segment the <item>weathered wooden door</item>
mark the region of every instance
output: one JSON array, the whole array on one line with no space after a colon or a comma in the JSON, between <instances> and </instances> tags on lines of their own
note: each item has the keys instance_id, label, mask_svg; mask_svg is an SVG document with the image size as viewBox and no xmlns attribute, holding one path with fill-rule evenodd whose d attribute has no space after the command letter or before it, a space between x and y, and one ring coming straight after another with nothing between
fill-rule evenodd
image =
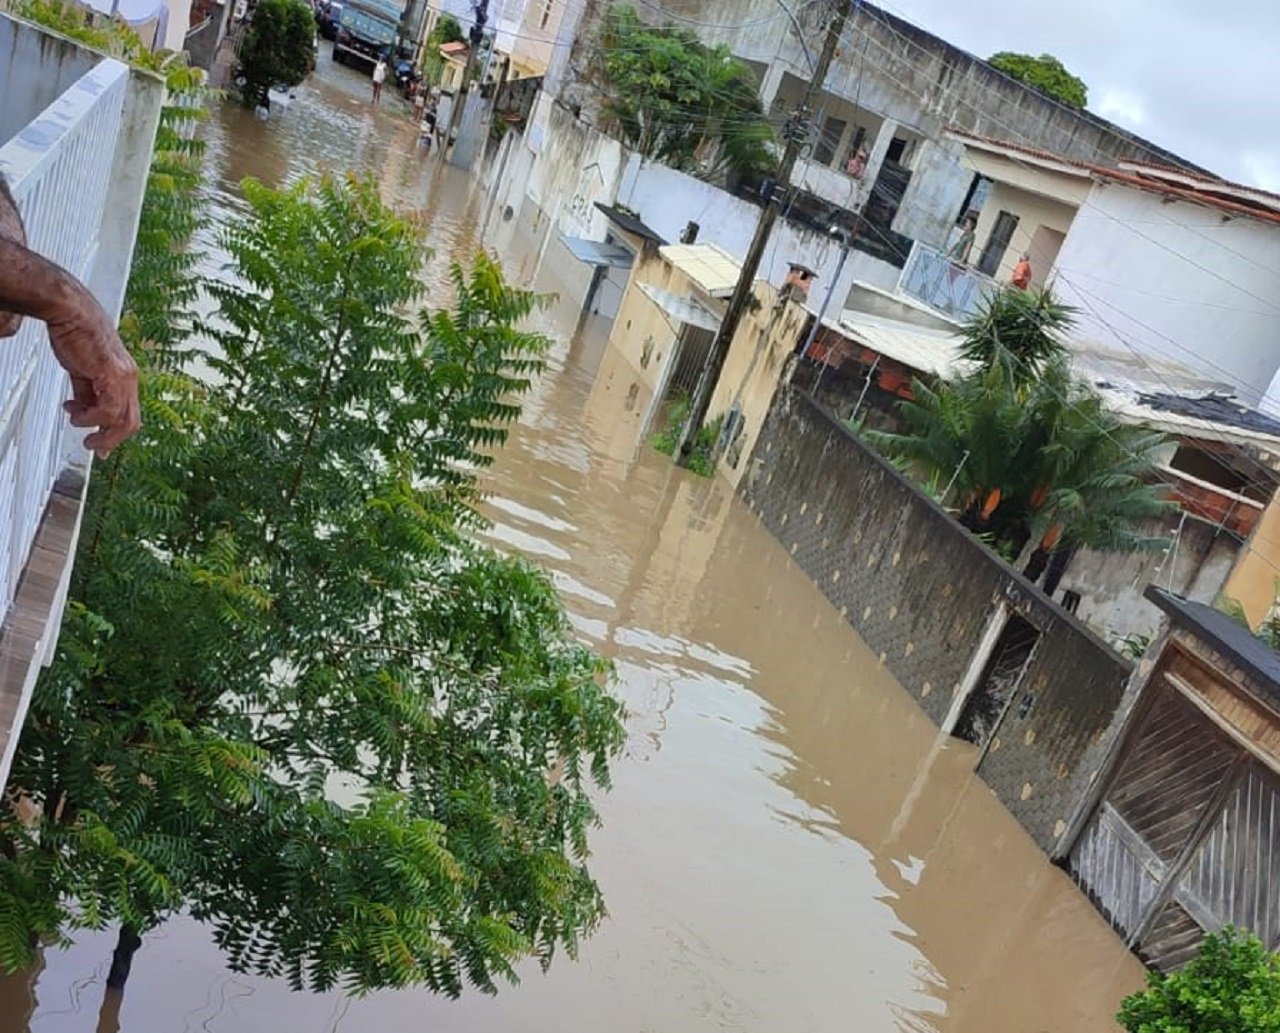
<instances>
[{"instance_id":1,"label":"weathered wooden door","mask_svg":"<svg viewBox=\"0 0 1280 1033\"><path fill-rule=\"evenodd\" d=\"M1165 971L1177 967L1193 955L1203 934L1230 923L1249 928L1274 947L1280 934L1280 804L1275 777L1169 683L1161 685L1126 746L1114 776L1069 857L1070 871L1115 927L1148 962Z\"/></svg>"}]
</instances>

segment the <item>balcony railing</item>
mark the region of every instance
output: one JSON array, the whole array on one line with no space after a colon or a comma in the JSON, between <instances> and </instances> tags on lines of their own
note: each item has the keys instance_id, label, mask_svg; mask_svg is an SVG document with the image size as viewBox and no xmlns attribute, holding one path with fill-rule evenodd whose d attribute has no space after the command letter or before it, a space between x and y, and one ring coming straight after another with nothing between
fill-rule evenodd
<instances>
[{"instance_id":1,"label":"balcony railing","mask_svg":"<svg viewBox=\"0 0 1280 1033\"><path fill-rule=\"evenodd\" d=\"M118 315L128 274L154 133L163 97L163 82L36 27L0 14L0 80L5 98L0 120L0 167L23 217L29 247L73 273L86 284L113 317ZM88 469L81 433L71 431L61 404L70 394L66 375L53 357L43 322L27 318L16 337L0 340L0 782L3 786L38 668L51 659L70 578Z\"/></svg>"},{"instance_id":2,"label":"balcony railing","mask_svg":"<svg viewBox=\"0 0 1280 1033\"><path fill-rule=\"evenodd\" d=\"M899 278L898 291L911 297L957 320L962 320L973 314L989 291L996 286L995 281L971 268L954 262L938 250L916 241Z\"/></svg>"},{"instance_id":3,"label":"balcony railing","mask_svg":"<svg viewBox=\"0 0 1280 1033\"><path fill-rule=\"evenodd\" d=\"M26 224L29 247L87 281L93 264L108 191L109 174L86 175L94 166L109 173L120 128L129 75L127 65L106 59L82 77L36 119L0 149L0 170L5 174ZM0 613L8 609L63 458L64 417L59 403L69 395L67 378L52 356L43 324L27 319L17 337L0 345Z\"/></svg>"}]
</instances>

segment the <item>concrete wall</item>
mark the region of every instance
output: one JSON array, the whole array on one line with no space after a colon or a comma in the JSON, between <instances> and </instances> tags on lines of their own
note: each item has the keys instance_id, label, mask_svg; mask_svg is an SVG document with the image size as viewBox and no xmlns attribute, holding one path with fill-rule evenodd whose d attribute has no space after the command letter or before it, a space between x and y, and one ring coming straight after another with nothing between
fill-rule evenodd
<instances>
[{"instance_id":1,"label":"concrete wall","mask_svg":"<svg viewBox=\"0 0 1280 1033\"><path fill-rule=\"evenodd\" d=\"M973 174L964 166L962 145L941 137L947 125L1040 148L1072 158L1109 164L1122 157L1172 164L1187 164L1174 155L1090 113L1065 106L1003 74L980 59L869 3L857 4L844 37L847 41L823 85L829 92L925 138L912 162L914 173L893 228L933 246L943 246ZM774 0L655 0L637 7L649 20L662 20L662 10L683 20L707 41L725 43L740 57L759 65L776 66L797 76L807 76L808 63L792 23ZM810 53L816 53L822 30L820 5L794 5Z\"/></svg>"},{"instance_id":2,"label":"concrete wall","mask_svg":"<svg viewBox=\"0 0 1280 1033\"><path fill-rule=\"evenodd\" d=\"M1131 665L1012 570L807 397L789 389L780 392L753 452L740 492L770 531L935 722L945 721L990 621L1003 608L1019 613L1042 632L1011 706L997 730L978 771L1042 849L1055 849L1102 760L1124 705Z\"/></svg>"},{"instance_id":3,"label":"concrete wall","mask_svg":"<svg viewBox=\"0 0 1280 1033\"><path fill-rule=\"evenodd\" d=\"M739 259L746 254L761 212L758 207L721 189L693 177L652 162L642 162L631 181L624 184L618 200L639 213L646 223L669 240L676 240L690 220L700 224L698 243L715 243ZM810 306L815 312L820 306L839 262L840 246L830 235L778 220L759 270L760 277L777 286L784 281L790 262L801 262L819 273L810 295ZM833 296L833 311L838 311L856 279L889 289L895 285L901 270L860 251L852 249Z\"/></svg>"},{"instance_id":4,"label":"concrete wall","mask_svg":"<svg viewBox=\"0 0 1280 1033\"><path fill-rule=\"evenodd\" d=\"M665 387L675 360L677 336L680 327L646 294L640 290L639 284L649 284L680 296L689 296L693 287L688 277L662 258L654 248L638 255L611 331L608 347L622 356L635 372L642 387L650 397L660 394Z\"/></svg>"},{"instance_id":5,"label":"concrete wall","mask_svg":"<svg viewBox=\"0 0 1280 1033\"><path fill-rule=\"evenodd\" d=\"M735 334L709 408L712 419L726 413L736 405L742 417L742 428L716 470L737 487L745 472L756 441L773 403L783 373L811 318L802 304L781 298L778 289L763 281L756 281L754 295L755 305L747 311Z\"/></svg>"},{"instance_id":6,"label":"concrete wall","mask_svg":"<svg viewBox=\"0 0 1280 1033\"><path fill-rule=\"evenodd\" d=\"M1191 367L1207 377L1230 384L1247 404L1257 405L1280 368L1280 349L1276 345L1275 299L1280 298L1280 226L1180 201L1117 184L1098 183L1075 219L1072 230L1058 256L1056 282L1060 299L1079 308L1077 335L1119 350L1132 349L1141 354Z\"/></svg>"},{"instance_id":7,"label":"concrete wall","mask_svg":"<svg viewBox=\"0 0 1280 1033\"><path fill-rule=\"evenodd\" d=\"M715 186L662 165L646 161L556 103L545 92L539 96L525 132L500 148L491 166L493 178L490 187L500 212L510 205L515 224L542 241L539 265L545 260L579 267L565 271L566 281L585 294L591 270L577 263L557 241L560 234L603 240L610 223L595 207L596 202L622 204L637 212L641 220L670 242L678 239L690 221L700 224L698 243L715 243L739 259L747 252L761 209ZM829 235L778 220L758 274L775 285L783 283L790 262L800 262L819 273L808 302L813 312L822 304L840 258L840 247ZM857 250L851 250L832 297L830 313L840 311L856 279L891 291L901 270Z\"/></svg>"},{"instance_id":8,"label":"concrete wall","mask_svg":"<svg viewBox=\"0 0 1280 1033\"><path fill-rule=\"evenodd\" d=\"M0 118L0 146L8 141L75 82L98 63L100 56L67 39L34 27L4 14L0 19Z\"/></svg>"},{"instance_id":9,"label":"concrete wall","mask_svg":"<svg viewBox=\"0 0 1280 1033\"><path fill-rule=\"evenodd\" d=\"M1239 540L1211 524L1174 514L1147 522L1138 532L1148 537L1165 539L1171 545L1168 550L1127 553L1103 553L1083 550L1075 555L1059 586L1059 592L1073 590L1082 597L1076 614L1106 640L1117 643L1129 636L1154 636L1162 618L1159 609L1142 597L1145 589L1154 584L1192 600L1211 604L1221 594L1242 549ZM1182 525L1175 550L1174 535Z\"/></svg>"}]
</instances>

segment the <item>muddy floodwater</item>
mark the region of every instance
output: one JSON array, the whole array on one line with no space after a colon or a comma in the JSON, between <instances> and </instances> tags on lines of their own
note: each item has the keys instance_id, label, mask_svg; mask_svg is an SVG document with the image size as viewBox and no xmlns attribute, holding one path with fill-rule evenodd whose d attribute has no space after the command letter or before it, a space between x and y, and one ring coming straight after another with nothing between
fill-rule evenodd
<instances>
[{"instance_id":1,"label":"muddy floodwater","mask_svg":"<svg viewBox=\"0 0 1280 1033\"><path fill-rule=\"evenodd\" d=\"M0 983L0 1033L488 1033L701 1033L868 1033L903 1030L955 1033L1092 1033L1110 1030L1119 999L1142 984L1142 969L1063 873L1050 865L971 771L972 747L943 737L724 485L684 474L646 446L621 416L626 383L605 350L607 331L565 297L538 318L556 341L551 369L527 399L524 417L489 476L492 543L525 554L551 570L580 635L617 661L617 690L629 710L629 735L592 847L611 916L575 962L560 957L546 976L531 965L518 988L451 1001L408 990L360 998L290 993L284 984L230 974L202 928L180 919L147 937L122 1006L99 1013L112 936L87 934L66 952L50 952L37 976ZM323 167L369 169L382 180L386 197L426 218L434 297L447 301L446 265L484 242L488 198L469 178L416 151L414 130L398 97L375 112L367 106L367 80L330 62L326 43L319 71L290 107L266 125L228 104L208 128L211 198L222 217L243 207L235 184L246 175L277 185ZM560 285L537 240L509 243L503 256L511 278L552 292Z\"/></svg>"}]
</instances>

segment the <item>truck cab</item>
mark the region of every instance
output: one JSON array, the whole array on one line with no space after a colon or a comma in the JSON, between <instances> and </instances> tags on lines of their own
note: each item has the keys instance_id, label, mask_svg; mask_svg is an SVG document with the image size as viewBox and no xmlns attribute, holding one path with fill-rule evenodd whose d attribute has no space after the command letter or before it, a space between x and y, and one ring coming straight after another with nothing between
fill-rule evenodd
<instances>
[{"instance_id":1,"label":"truck cab","mask_svg":"<svg viewBox=\"0 0 1280 1033\"><path fill-rule=\"evenodd\" d=\"M333 59L341 63L361 62L372 68L379 56L391 57L395 49L403 7L395 0L344 0L341 10L333 50Z\"/></svg>"}]
</instances>

